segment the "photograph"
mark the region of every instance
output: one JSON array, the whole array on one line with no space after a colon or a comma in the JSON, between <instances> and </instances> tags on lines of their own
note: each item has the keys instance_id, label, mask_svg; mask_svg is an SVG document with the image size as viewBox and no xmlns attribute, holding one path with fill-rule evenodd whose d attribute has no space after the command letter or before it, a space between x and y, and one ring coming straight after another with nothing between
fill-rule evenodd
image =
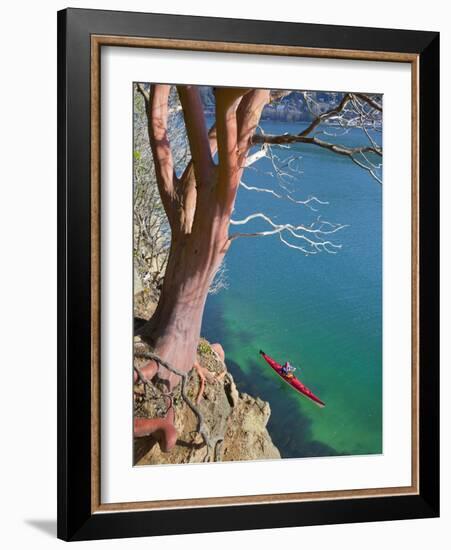
<instances>
[{"instance_id":1,"label":"photograph","mask_svg":"<svg viewBox=\"0 0 451 550\"><path fill-rule=\"evenodd\" d=\"M69 8L58 11L58 376L57 383L58 473L57 536L64 540L89 540L285 528L439 517L439 121L439 31L421 30L401 12L398 29L375 15L374 26L362 27L358 17L341 22L288 20L255 19L252 11L239 17L177 14Z\"/></svg>"},{"instance_id":2,"label":"photograph","mask_svg":"<svg viewBox=\"0 0 451 550\"><path fill-rule=\"evenodd\" d=\"M61 550L63 542L84 542L80 550L329 550L442 549L451 537L451 400L446 393L451 384L451 279L451 161L451 133L442 121L451 121L451 33L446 2L401 4L385 0L369 5L358 0L284 3L254 2L91 0L25 2L3 4L2 113L2 233L4 340L2 391L2 547L8 550ZM33 328L24 332L25 311Z\"/></svg>"},{"instance_id":3,"label":"photograph","mask_svg":"<svg viewBox=\"0 0 451 550\"><path fill-rule=\"evenodd\" d=\"M122 442L133 447L133 466L376 455L383 453L382 270L383 122L383 93L324 90L262 89L152 82L150 73L148 82L132 82L130 92L133 110L133 180L122 185L133 185L133 322L133 441Z\"/></svg>"}]
</instances>

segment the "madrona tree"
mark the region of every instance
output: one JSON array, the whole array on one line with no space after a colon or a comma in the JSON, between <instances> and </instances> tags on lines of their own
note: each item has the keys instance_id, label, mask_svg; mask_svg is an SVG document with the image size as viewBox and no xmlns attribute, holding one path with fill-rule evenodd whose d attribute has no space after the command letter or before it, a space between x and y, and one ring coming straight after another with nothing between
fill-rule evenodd
<instances>
[{"instance_id":1,"label":"madrona tree","mask_svg":"<svg viewBox=\"0 0 451 550\"><path fill-rule=\"evenodd\" d=\"M291 196L263 187L247 186L242 180L243 170L264 156L271 159L277 176L281 171L273 149L293 143L305 143L348 158L370 173L379 181L381 164L382 150L374 136L374 130L380 129L382 107L377 96L348 93L327 110L317 108L312 95L304 94L304 100L312 113L312 121L299 134L267 135L260 129L259 122L264 108L268 103L280 100L287 92L242 88L214 88L215 124L208 130L199 88L191 85L177 86L190 153L183 170L176 170L175 152L171 146L168 121L171 86L156 84L147 89L138 85L144 100L148 123L148 132L158 190L169 224L171 236L169 253L158 303L153 315L140 330L140 335L153 351L154 357L139 372L147 381L156 376L164 382L169 394L195 364L203 313L210 286L230 247L236 238L277 235L283 244L307 254L321 251L334 252L337 246L329 240L329 235L344 227L319 220L317 224L306 225L275 222L263 212L256 212L241 220L232 220L237 191L241 184L251 191L271 193L274 197L294 200ZM173 412L170 406L165 418L135 418L135 436L155 435L163 450L170 450L176 441L177 435L173 425ZM326 140L319 131L325 123L331 122L336 135L356 126L362 130L362 145L347 147L336 140ZM250 232L230 230L235 226L244 226L257 217L268 226L266 230ZM308 206L319 199L310 197L298 202Z\"/></svg>"}]
</instances>

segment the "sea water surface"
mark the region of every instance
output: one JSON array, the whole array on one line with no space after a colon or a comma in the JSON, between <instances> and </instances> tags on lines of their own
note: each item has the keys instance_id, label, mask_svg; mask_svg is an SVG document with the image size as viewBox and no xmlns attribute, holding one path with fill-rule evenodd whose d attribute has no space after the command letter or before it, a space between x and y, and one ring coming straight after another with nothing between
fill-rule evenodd
<instances>
[{"instance_id":1,"label":"sea water surface","mask_svg":"<svg viewBox=\"0 0 451 550\"><path fill-rule=\"evenodd\" d=\"M308 256L283 244L277 236L235 239L226 257L228 289L208 297L201 333L211 342L221 342L226 354L226 362L240 390L269 402L272 411L267 430L284 458L382 453L382 186L366 172L347 158L309 144L296 144L287 149L276 149L281 162L296 155L299 176L291 182L292 198L304 200L313 195L328 204L311 204L318 211L266 194L239 189L233 219L241 219L254 212L263 212L278 223L310 224L320 215L323 220L348 225L330 238L343 247L334 254L322 253ZM260 348L282 364L287 360L297 367L296 376L327 404L322 409L290 388L272 371L259 354ZM242 179L246 184L269 188L281 193L269 159L262 159L252 167L246 169ZM262 122L264 133L301 132L304 123ZM261 219L246 226L231 227L231 232L270 229ZM362 130L354 129L340 141L354 145L362 142Z\"/></svg>"}]
</instances>

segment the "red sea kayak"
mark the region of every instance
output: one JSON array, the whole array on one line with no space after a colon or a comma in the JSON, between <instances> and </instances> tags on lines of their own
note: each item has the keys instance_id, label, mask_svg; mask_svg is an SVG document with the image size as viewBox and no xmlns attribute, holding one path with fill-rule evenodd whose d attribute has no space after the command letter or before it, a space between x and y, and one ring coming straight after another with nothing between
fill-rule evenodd
<instances>
[{"instance_id":1,"label":"red sea kayak","mask_svg":"<svg viewBox=\"0 0 451 550\"><path fill-rule=\"evenodd\" d=\"M313 392L298 380L294 375L290 377L287 376L282 373L282 366L273 359L260 350L260 353L272 369L286 382L296 390L300 393L304 395L309 398L321 407L325 407L325 403L318 398Z\"/></svg>"}]
</instances>

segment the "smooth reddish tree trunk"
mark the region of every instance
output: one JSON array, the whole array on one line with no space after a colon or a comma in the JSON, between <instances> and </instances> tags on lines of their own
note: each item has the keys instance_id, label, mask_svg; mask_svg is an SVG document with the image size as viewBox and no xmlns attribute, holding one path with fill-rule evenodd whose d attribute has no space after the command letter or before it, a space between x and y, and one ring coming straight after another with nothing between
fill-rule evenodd
<instances>
[{"instance_id":1,"label":"smooth reddish tree trunk","mask_svg":"<svg viewBox=\"0 0 451 550\"><path fill-rule=\"evenodd\" d=\"M192 233L188 234L177 233L173 234L170 252L161 293L155 313L142 330L141 335L152 347L155 353L179 370L187 372L192 368L195 362L205 304L211 283L224 257L228 244L228 219L207 210L201 220L195 220ZM159 378L167 381L169 391L180 381L178 376L160 367L158 374Z\"/></svg>"}]
</instances>

